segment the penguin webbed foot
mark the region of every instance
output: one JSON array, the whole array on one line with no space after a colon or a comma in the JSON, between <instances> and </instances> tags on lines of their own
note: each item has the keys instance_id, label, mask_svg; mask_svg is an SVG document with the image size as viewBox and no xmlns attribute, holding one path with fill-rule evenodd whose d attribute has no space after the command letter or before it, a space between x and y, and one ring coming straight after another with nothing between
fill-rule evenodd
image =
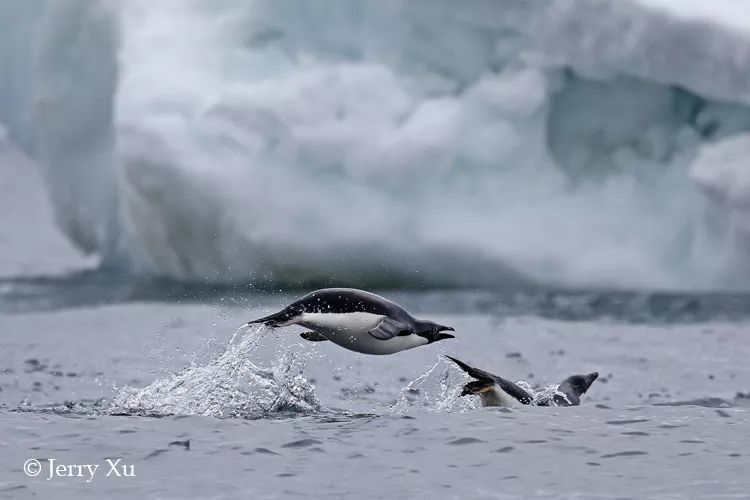
<instances>
[{"instance_id":1,"label":"penguin webbed foot","mask_svg":"<svg viewBox=\"0 0 750 500\"><path fill-rule=\"evenodd\" d=\"M328 339L322 335L316 332L310 331L306 331L301 333L300 332L300 337L308 341L314 342L318 342L327 341Z\"/></svg>"},{"instance_id":2,"label":"penguin webbed foot","mask_svg":"<svg viewBox=\"0 0 750 500\"><path fill-rule=\"evenodd\" d=\"M485 391L490 390L494 385L492 381L488 380L475 380L464 385L464 386L460 395L461 397L469 395L478 395Z\"/></svg>"}]
</instances>

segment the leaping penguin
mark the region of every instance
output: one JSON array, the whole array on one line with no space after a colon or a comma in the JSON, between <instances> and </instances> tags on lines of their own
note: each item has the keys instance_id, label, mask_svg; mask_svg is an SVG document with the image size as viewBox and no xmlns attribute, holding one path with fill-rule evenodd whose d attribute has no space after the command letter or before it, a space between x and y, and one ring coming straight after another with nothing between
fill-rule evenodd
<instances>
[{"instance_id":1,"label":"leaping penguin","mask_svg":"<svg viewBox=\"0 0 750 500\"><path fill-rule=\"evenodd\" d=\"M533 395L515 383L498 376L473 367L451 356L446 356L475 380L466 384L459 396L478 395L481 400L482 406L512 406L518 403L526 405L533 404L540 406L579 406L581 397L598 377L598 373L594 372L586 375L574 375L567 378L560 383L554 395L551 399L536 401Z\"/></svg>"},{"instance_id":2,"label":"leaping penguin","mask_svg":"<svg viewBox=\"0 0 750 500\"><path fill-rule=\"evenodd\" d=\"M444 332L455 329L431 321L416 319L398 305L376 294L361 290L344 288L329 288L312 292L290 304L280 311L265 317L248 322L247 324L263 324L274 328L299 325L313 330L301 333L302 338L311 341L331 341L347 349L360 353L378 355L391 354L455 336Z\"/></svg>"}]
</instances>

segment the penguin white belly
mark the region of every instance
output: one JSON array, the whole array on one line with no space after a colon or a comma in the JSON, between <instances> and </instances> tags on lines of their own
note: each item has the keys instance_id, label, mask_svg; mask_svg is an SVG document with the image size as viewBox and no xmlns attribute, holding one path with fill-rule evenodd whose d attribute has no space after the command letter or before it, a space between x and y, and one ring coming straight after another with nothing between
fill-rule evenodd
<instances>
[{"instance_id":1,"label":"penguin white belly","mask_svg":"<svg viewBox=\"0 0 750 500\"><path fill-rule=\"evenodd\" d=\"M497 385L493 385L492 387L480 392L480 398L483 407L494 406L510 407L518 404L518 401Z\"/></svg>"},{"instance_id":2,"label":"penguin white belly","mask_svg":"<svg viewBox=\"0 0 750 500\"><path fill-rule=\"evenodd\" d=\"M399 336L386 340L380 340L370 336L369 331L377 327L383 319L382 315L363 312L355 312L351 313L304 313L294 322L315 331L340 346L356 352L367 354L380 355L391 354L428 343L426 338L417 335Z\"/></svg>"}]
</instances>

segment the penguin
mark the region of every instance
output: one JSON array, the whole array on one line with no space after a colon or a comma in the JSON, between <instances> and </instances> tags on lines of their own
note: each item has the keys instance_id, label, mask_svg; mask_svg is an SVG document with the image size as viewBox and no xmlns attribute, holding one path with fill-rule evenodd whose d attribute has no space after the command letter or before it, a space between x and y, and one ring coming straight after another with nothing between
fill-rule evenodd
<instances>
[{"instance_id":1,"label":"penguin","mask_svg":"<svg viewBox=\"0 0 750 500\"><path fill-rule=\"evenodd\" d=\"M464 386L460 396L478 395L483 406L513 406L517 404L544 406L576 406L580 404L581 397L598 377L598 373L594 372L584 375L573 375L565 379L559 384L553 397L541 400L535 400L535 396L515 383L498 376L473 367L451 356L445 356L449 359L475 380L468 383Z\"/></svg>"},{"instance_id":2,"label":"penguin","mask_svg":"<svg viewBox=\"0 0 750 500\"><path fill-rule=\"evenodd\" d=\"M310 330L300 334L303 339L314 342L329 341L347 349L364 354L379 355L391 354L455 337L447 332L454 332L454 328L431 321L416 319L399 305L381 296L362 290L346 288L328 288L312 292L293 302L278 312L249 322L245 325L260 324L274 328L298 325Z\"/></svg>"}]
</instances>

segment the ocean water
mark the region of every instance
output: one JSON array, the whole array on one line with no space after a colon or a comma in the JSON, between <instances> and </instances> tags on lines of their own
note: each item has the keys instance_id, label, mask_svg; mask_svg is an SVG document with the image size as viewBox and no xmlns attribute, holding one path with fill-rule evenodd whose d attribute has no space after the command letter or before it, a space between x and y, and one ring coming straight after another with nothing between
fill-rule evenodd
<instances>
[{"instance_id":1,"label":"ocean water","mask_svg":"<svg viewBox=\"0 0 750 500\"><path fill-rule=\"evenodd\" d=\"M397 299L411 310L457 328L457 338L385 357L358 355L328 343L307 343L294 330L236 329L240 325L287 302L293 293L236 294L221 293L199 300L121 299L108 304L69 302L52 307L44 284L22 283L27 293L37 287L48 297L44 308L35 302L0 315L0 490L2 498L238 498L348 497L375 498L743 498L747 496L750 437L750 344L746 341L747 320L738 315L644 317L602 310L574 320L551 308L534 312L514 304L491 309L492 294L467 291L384 293ZM502 376L544 387L575 373L599 371L600 375L578 407L480 408L473 399L457 397L465 376L440 355L447 353ZM53 464L100 464L94 477L49 477L49 458ZM119 458L118 467L133 465L135 477L109 475L107 461ZM40 460L41 473L29 478L22 469L27 459ZM59 291L88 297L88 288L73 281ZM661 298L665 311L685 298ZM615 298L600 292L600 303Z\"/></svg>"}]
</instances>

